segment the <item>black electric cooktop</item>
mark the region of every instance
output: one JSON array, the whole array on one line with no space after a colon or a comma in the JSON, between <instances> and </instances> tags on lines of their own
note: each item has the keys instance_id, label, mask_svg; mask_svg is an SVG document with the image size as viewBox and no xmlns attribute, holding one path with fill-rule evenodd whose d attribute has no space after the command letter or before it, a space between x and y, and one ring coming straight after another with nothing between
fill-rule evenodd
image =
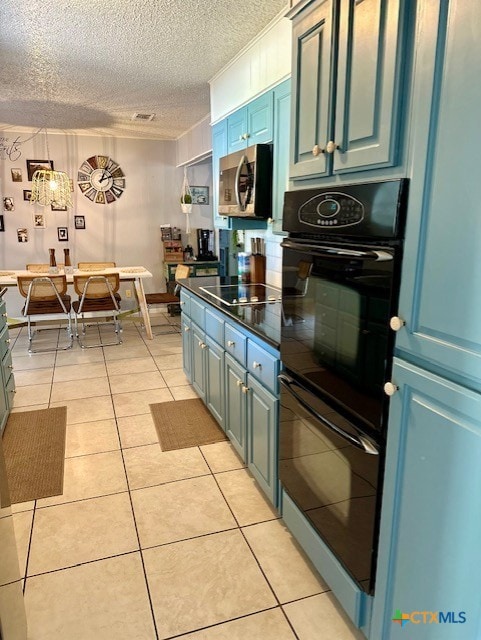
<instances>
[{"instance_id":1,"label":"black electric cooktop","mask_svg":"<svg viewBox=\"0 0 481 640\"><path fill-rule=\"evenodd\" d=\"M242 284L238 284L222 285L223 284L209 285L199 287L200 290L224 304L230 306L260 304L266 304L281 301L281 291L274 287L263 284Z\"/></svg>"}]
</instances>

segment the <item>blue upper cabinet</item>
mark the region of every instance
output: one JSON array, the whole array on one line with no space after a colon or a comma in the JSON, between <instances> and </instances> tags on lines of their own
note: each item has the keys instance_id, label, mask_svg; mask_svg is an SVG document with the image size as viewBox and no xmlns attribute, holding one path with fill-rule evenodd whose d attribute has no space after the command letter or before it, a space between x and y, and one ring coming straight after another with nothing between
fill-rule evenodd
<instances>
[{"instance_id":1,"label":"blue upper cabinet","mask_svg":"<svg viewBox=\"0 0 481 640\"><path fill-rule=\"evenodd\" d=\"M345 172L393 165L397 163L399 126L400 91L404 52L402 0L341 0L337 68L337 90L336 94L333 172Z\"/></svg>"},{"instance_id":2,"label":"blue upper cabinet","mask_svg":"<svg viewBox=\"0 0 481 640\"><path fill-rule=\"evenodd\" d=\"M330 102L333 6L332 0L315 3L315 7L305 16L295 20L293 27L292 89L293 95L291 117L291 157L289 174L292 179L315 175L320 176L328 175L329 167L328 156L325 152L326 143L331 135L331 123Z\"/></svg>"},{"instance_id":3,"label":"blue upper cabinet","mask_svg":"<svg viewBox=\"0 0 481 640\"><path fill-rule=\"evenodd\" d=\"M474 389L481 390L481 262L479 258L481 239L480 197L479 193L481 156L479 143L481 92L481 21L479 17L479 3L475 0L455 0L442 4L438 30L439 39L431 46L434 72L425 73L427 59L421 48L422 72L414 89L421 97L413 119L413 167L410 188L399 314L406 324L397 334L396 347L402 357ZM427 29L422 43L430 33Z\"/></svg>"},{"instance_id":4,"label":"blue upper cabinet","mask_svg":"<svg viewBox=\"0 0 481 640\"><path fill-rule=\"evenodd\" d=\"M393 166L398 162L400 143L400 102L404 65L400 63L406 59L404 45L406 38L405 2L401 0L341 0L340 4L326 0L313 3L294 18L293 33L293 108L291 120L291 150L290 179L305 179Z\"/></svg>"},{"instance_id":5,"label":"blue upper cabinet","mask_svg":"<svg viewBox=\"0 0 481 640\"><path fill-rule=\"evenodd\" d=\"M221 228L225 229L229 228L229 219L225 216L218 216L218 209L219 174L219 159L227 154L227 120L223 120L213 126L212 131L212 154L213 176L213 192L212 196L213 208L213 220L215 228Z\"/></svg>"},{"instance_id":6,"label":"blue upper cabinet","mask_svg":"<svg viewBox=\"0 0 481 640\"><path fill-rule=\"evenodd\" d=\"M291 97L291 80L289 79L277 86L274 91L274 136L273 140L274 150L273 182L272 223L272 229L273 233L282 233L282 220L284 197L284 193L288 188L289 148L289 132Z\"/></svg>"},{"instance_id":7,"label":"blue upper cabinet","mask_svg":"<svg viewBox=\"0 0 481 640\"><path fill-rule=\"evenodd\" d=\"M228 153L232 153L238 151L254 144L271 142L273 138L273 91L268 91L260 96L244 107L241 108L227 118L228 144Z\"/></svg>"}]
</instances>

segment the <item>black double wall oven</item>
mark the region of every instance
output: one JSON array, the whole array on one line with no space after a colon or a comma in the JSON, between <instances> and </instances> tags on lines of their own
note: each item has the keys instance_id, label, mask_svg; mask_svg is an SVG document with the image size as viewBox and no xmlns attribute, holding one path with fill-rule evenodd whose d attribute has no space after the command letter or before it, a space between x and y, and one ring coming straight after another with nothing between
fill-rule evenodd
<instances>
[{"instance_id":1,"label":"black double wall oven","mask_svg":"<svg viewBox=\"0 0 481 640\"><path fill-rule=\"evenodd\" d=\"M279 377L281 392L279 475L283 488L357 583L368 593L373 593L387 424L388 402L383 386L390 379L394 340L390 322L397 310L407 192L407 180L390 181L285 192L283 227L289 234L282 244L283 248L281 356L284 368Z\"/></svg>"}]
</instances>

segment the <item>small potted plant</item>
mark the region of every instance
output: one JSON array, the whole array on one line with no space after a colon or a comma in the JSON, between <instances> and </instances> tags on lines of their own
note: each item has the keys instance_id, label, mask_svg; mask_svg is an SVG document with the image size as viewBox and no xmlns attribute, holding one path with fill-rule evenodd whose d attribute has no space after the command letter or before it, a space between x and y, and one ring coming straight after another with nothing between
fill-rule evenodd
<instances>
[{"instance_id":1,"label":"small potted plant","mask_svg":"<svg viewBox=\"0 0 481 640\"><path fill-rule=\"evenodd\" d=\"M188 192L184 192L181 197L180 199L182 211L184 213L191 213L192 209L192 197L190 193Z\"/></svg>"}]
</instances>

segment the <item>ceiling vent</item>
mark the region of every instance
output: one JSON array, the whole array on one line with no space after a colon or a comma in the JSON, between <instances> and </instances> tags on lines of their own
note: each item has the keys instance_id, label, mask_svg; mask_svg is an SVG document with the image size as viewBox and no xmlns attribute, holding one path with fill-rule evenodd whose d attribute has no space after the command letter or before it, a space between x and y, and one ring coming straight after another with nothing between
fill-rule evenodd
<instances>
[{"instance_id":1,"label":"ceiling vent","mask_svg":"<svg viewBox=\"0 0 481 640\"><path fill-rule=\"evenodd\" d=\"M151 121L155 118L155 114L153 113L149 114L145 113L134 113L132 117L133 122L134 121Z\"/></svg>"}]
</instances>

